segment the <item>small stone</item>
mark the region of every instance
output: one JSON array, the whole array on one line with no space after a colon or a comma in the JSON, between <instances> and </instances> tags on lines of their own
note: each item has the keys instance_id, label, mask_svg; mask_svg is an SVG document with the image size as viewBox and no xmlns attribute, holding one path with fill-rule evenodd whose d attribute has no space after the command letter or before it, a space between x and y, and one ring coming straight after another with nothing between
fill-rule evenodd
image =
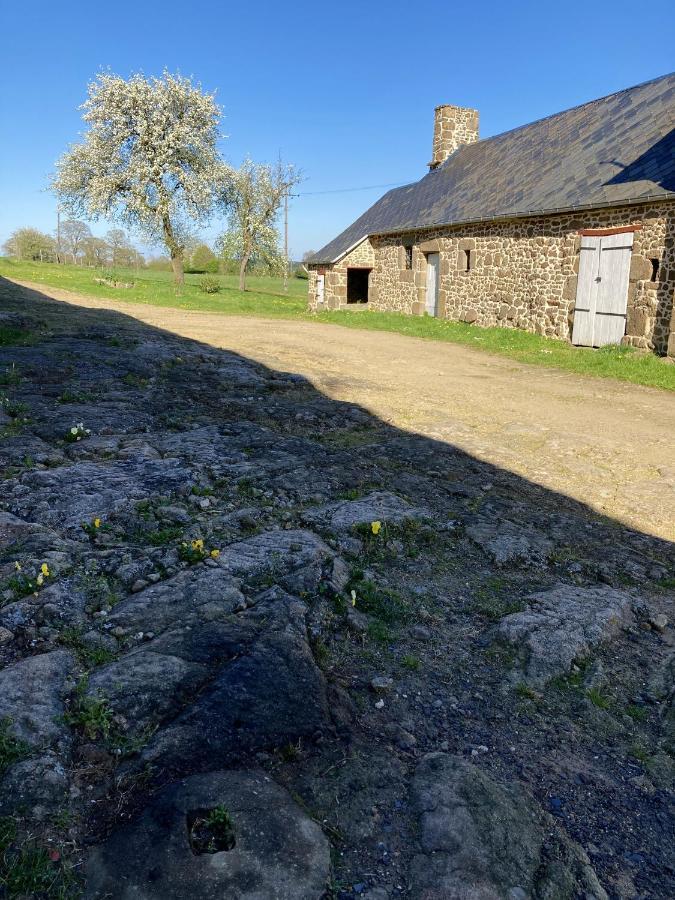
<instances>
[{"instance_id":1,"label":"small stone","mask_svg":"<svg viewBox=\"0 0 675 900\"><path fill-rule=\"evenodd\" d=\"M0 626L0 645L4 645L8 643L13 640L14 634L8 629Z\"/></svg>"},{"instance_id":2,"label":"small stone","mask_svg":"<svg viewBox=\"0 0 675 900\"><path fill-rule=\"evenodd\" d=\"M144 579L138 579L134 581L131 587L131 592L136 593L142 590L148 586L148 582Z\"/></svg>"},{"instance_id":3,"label":"small stone","mask_svg":"<svg viewBox=\"0 0 675 900\"><path fill-rule=\"evenodd\" d=\"M158 573L152 573L147 576L147 580L151 583L156 583L161 580L161 575Z\"/></svg>"},{"instance_id":4,"label":"small stone","mask_svg":"<svg viewBox=\"0 0 675 900\"><path fill-rule=\"evenodd\" d=\"M211 503L209 499L207 498L202 498L199 502L198 504L201 509L206 509L210 507Z\"/></svg>"},{"instance_id":5,"label":"small stone","mask_svg":"<svg viewBox=\"0 0 675 900\"><path fill-rule=\"evenodd\" d=\"M663 614L652 615L649 619L649 623L653 628L661 633L664 632L668 624L668 618Z\"/></svg>"},{"instance_id":6,"label":"small stone","mask_svg":"<svg viewBox=\"0 0 675 900\"><path fill-rule=\"evenodd\" d=\"M369 623L368 617L363 613L350 607L346 615L346 620L348 628L352 631L358 634L364 634L368 631Z\"/></svg>"},{"instance_id":7,"label":"small stone","mask_svg":"<svg viewBox=\"0 0 675 900\"><path fill-rule=\"evenodd\" d=\"M384 708L384 701L385 700L381 699L375 703L375 707L376 709L380 709Z\"/></svg>"},{"instance_id":8,"label":"small stone","mask_svg":"<svg viewBox=\"0 0 675 900\"><path fill-rule=\"evenodd\" d=\"M385 693L391 690L393 686L393 679L385 676L377 676L371 679L370 686L375 693Z\"/></svg>"},{"instance_id":9,"label":"small stone","mask_svg":"<svg viewBox=\"0 0 675 900\"><path fill-rule=\"evenodd\" d=\"M116 626L111 632L113 636L117 638L122 638L127 634L126 629L121 626Z\"/></svg>"},{"instance_id":10,"label":"small stone","mask_svg":"<svg viewBox=\"0 0 675 900\"><path fill-rule=\"evenodd\" d=\"M414 625L410 630L410 636L418 640L426 640L430 639L431 635L431 631L426 627L422 625Z\"/></svg>"}]
</instances>

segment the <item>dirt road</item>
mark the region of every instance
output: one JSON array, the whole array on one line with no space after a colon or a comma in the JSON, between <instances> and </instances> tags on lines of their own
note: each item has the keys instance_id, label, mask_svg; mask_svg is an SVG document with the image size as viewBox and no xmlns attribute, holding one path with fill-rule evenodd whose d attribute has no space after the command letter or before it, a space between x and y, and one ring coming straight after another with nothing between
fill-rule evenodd
<instances>
[{"instance_id":1,"label":"dirt road","mask_svg":"<svg viewBox=\"0 0 675 900\"><path fill-rule=\"evenodd\" d=\"M359 404L389 424L453 444L475 456L586 503L600 513L657 536L675 540L675 395L663 391L525 365L458 346L405 337L390 333L361 331L314 323L225 316L77 296L70 292L29 284L42 293L81 307L113 309L156 327L245 355L273 368L302 374L329 397Z\"/></svg>"}]
</instances>

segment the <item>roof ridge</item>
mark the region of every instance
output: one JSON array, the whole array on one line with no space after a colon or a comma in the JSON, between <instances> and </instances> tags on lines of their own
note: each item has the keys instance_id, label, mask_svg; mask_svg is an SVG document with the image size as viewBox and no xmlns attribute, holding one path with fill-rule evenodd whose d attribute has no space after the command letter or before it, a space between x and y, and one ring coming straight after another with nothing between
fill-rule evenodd
<instances>
[{"instance_id":1,"label":"roof ridge","mask_svg":"<svg viewBox=\"0 0 675 900\"><path fill-rule=\"evenodd\" d=\"M489 142L518 131L585 107L644 87L650 84L675 76L675 70L629 87L575 105L565 109L514 127L474 142L459 147L458 151ZM438 168L442 169L447 160ZM451 154L450 158L456 154Z\"/></svg>"}]
</instances>

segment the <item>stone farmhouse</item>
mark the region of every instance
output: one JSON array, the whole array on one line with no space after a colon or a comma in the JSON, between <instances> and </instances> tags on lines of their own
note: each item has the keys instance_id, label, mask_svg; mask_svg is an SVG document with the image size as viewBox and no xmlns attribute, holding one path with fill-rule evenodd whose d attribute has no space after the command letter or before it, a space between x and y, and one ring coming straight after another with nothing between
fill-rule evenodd
<instances>
[{"instance_id":1,"label":"stone farmhouse","mask_svg":"<svg viewBox=\"0 0 675 900\"><path fill-rule=\"evenodd\" d=\"M436 108L430 171L419 181L390 191L309 261L309 304L312 309L369 309L435 316L486 326L514 327L588 346L624 343L675 356L675 72L487 139L479 140L478 111L445 104Z\"/></svg>"}]
</instances>

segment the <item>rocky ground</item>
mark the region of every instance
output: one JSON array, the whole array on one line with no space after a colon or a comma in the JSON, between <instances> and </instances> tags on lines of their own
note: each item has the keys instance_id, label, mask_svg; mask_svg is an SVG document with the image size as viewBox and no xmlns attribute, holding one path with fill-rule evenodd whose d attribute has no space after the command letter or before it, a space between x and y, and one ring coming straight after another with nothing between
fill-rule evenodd
<instances>
[{"instance_id":1,"label":"rocky ground","mask_svg":"<svg viewBox=\"0 0 675 900\"><path fill-rule=\"evenodd\" d=\"M471 457L450 444L395 429L356 406L326 398L301 377L150 327L115 312L75 308L1 281L0 303L0 896L159 898L471 898L673 897L675 890L672 795L675 743L673 617L674 545L601 518L580 504Z\"/></svg>"}]
</instances>

